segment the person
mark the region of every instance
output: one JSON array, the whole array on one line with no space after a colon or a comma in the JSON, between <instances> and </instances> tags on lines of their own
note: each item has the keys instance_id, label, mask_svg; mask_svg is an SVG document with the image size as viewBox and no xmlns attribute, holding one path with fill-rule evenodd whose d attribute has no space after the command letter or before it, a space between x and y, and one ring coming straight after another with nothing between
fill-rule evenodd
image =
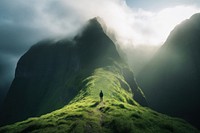
<instances>
[{"instance_id":1,"label":"person","mask_svg":"<svg viewBox=\"0 0 200 133\"><path fill-rule=\"evenodd\" d=\"M99 94L100 98L100 101L103 101L103 94L102 89Z\"/></svg>"}]
</instances>

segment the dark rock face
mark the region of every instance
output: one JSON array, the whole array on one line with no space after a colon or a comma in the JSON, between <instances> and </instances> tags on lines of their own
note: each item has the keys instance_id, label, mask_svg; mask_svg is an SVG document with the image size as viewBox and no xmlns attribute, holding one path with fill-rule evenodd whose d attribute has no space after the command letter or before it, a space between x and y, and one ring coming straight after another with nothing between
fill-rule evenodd
<instances>
[{"instance_id":1,"label":"dark rock face","mask_svg":"<svg viewBox=\"0 0 200 133\"><path fill-rule=\"evenodd\" d=\"M5 122L13 122L25 119L32 116L37 116L54 110L62 107L66 104L76 95L79 90L78 86L82 78L91 72L94 68L104 64L109 63L109 58L120 60L120 58L113 43L106 35L103 31L101 26L96 19L92 19L80 35L76 36L74 40L70 41L65 39L57 42L51 40L40 42L32 47L31 49L22 56L17 65L16 71L15 78L11 86L5 101L3 108L1 117L1 121Z\"/></svg>"},{"instance_id":2,"label":"dark rock face","mask_svg":"<svg viewBox=\"0 0 200 133\"><path fill-rule=\"evenodd\" d=\"M50 45L45 45L52 42L41 42L40 45L32 47L19 61L17 65L16 71L15 78L12 84L3 107L3 114L4 114L2 119L7 119L5 120L13 121L27 118L29 116L37 116L46 112L50 112L53 109L60 108L69 101L78 90L72 86L68 87L71 89L66 90L65 88L70 81L71 77L78 72L79 68L79 60L75 51L66 44Z\"/></svg>"},{"instance_id":3,"label":"dark rock face","mask_svg":"<svg viewBox=\"0 0 200 133\"><path fill-rule=\"evenodd\" d=\"M143 89L145 93L151 107L156 110L170 115L175 116L181 117L195 125L200 129L200 102L199 104L200 99L199 95L200 91L200 59L199 61L200 53L200 14L194 14L190 19L185 21L179 25L173 30L165 43L158 52L149 64L142 71L137 78L138 83Z\"/></svg>"},{"instance_id":4,"label":"dark rock face","mask_svg":"<svg viewBox=\"0 0 200 133\"><path fill-rule=\"evenodd\" d=\"M72 40L68 40L66 39L58 41L49 40L41 42L35 45L27 52L22 56L17 65L16 71L15 78L11 86L5 101L1 114L0 120L3 125L26 119L33 116L38 116L55 110L62 107L68 103L78 93L81 88L82 82L83 79L92 73L95 68L102 67L111 64L115 61L123 62L118 53L116 49L115 45L111 40L104 32L102 28L97 19L93 19L89 21L89 22L83 30L83 32L78 35Z\"/></svg>"},{"instance_id":5,"label":"dark rock face","mask_svg":"<svg viewBox=\"0 0 200 133\"><path fill-rule=\"evenodd\" d=\"M133 72L131 71L129 70L131 69L123 69L123 71L122 69L123 75L125 79L125 80L129 85L131 89L133 94L134 94L133 98L138 102L139 102L140 105L148 107L146 106L148 106L145 96L143 92L139 87L134 76Z\"/></svg>"}]
</instances>

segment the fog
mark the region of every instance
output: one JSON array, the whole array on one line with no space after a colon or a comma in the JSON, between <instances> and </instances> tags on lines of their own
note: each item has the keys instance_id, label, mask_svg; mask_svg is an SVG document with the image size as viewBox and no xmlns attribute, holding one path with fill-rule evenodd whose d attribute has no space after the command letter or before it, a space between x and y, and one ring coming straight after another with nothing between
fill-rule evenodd
<instances>
[{"instance_id":1,"label":"fog","mask_svg":"<svg viewBox=\"0 0 200 133\"><path fill-rule=\"evenodd\" d=\"M156 11L145 10L139 7L130 8L127 4L125 0L58 0L60 1L52 0L30 0L26 1L22 0L2 0L0 3L0 38L1 42L0 47L0 81L1 79L0 86L1 94L3 94L3 90L7 91L14 76L14 72L18 59L35 43L46 38L61 38L67 36L73 37L79 30L83 26L86 21L97 16L101 17L107 25L106 33L114 33L116 38L116 42L125 53L130 64L134 67L134 64L137 58L143 57L146 62L139 63L141 66L137 66L135 71L139 71L139 68L144 65L151 57L156 50L150 50L145 53L144 49L148 50L150 45L156 49L163 44L170 32L175 26L195 13L200 11L200 8L194 5L180 5L172 7L167 7L155 12ZM141 45L143 48L142 52L135 53L134 50L141 49Z\"/></svg>"}]
</instances>

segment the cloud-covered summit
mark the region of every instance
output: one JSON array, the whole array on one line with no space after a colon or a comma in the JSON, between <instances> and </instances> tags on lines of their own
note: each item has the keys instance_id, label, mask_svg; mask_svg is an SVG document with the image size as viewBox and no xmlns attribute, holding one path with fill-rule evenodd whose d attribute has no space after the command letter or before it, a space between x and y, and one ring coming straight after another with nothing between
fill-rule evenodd
<instances>
[{"instance_id":1,"label":"cloud-covered summit","mask_svg":"<svg viewBox=\"0 0 200 133\"><path fill-rule=\"evenodd\" d=\"M109 28L107 32L114 32L116 35L118 43L122 46L123 49L127 49L131 47L142 45L159 45L165 40L171 30L179 23L183 20L188 18L193 14L200 11L198 7L187 5L189 6L181 5L163 9L157 12L151 11L147 11L139 7L130 8L127 4L125 0L53 0L14 0L16 1L8 0L0 0L0 65L1 71L0 80L0 87L1 93L3 89L7 88L14 75L14 70L18 59L33 44L45 38L57 37L72 36L78 31L86 21L97 16L101 17Z\"/></svg>"}]
</instances>

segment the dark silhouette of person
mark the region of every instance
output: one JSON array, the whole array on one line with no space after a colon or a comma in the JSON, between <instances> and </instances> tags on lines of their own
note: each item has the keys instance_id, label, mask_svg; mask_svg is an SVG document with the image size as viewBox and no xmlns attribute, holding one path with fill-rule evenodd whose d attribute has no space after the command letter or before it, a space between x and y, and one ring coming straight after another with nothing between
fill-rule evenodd
<instances>
[{"instance_id":1,"label":"dark silhouette of person","mask_svg":"<svg viewBox=\"0 0 200 133\"><path fill-rule=\"evenodd\" d=\"M103 94L102 89L99 94L100 98L100 101L103 101Z\"/></svg>"}]
</instances>

